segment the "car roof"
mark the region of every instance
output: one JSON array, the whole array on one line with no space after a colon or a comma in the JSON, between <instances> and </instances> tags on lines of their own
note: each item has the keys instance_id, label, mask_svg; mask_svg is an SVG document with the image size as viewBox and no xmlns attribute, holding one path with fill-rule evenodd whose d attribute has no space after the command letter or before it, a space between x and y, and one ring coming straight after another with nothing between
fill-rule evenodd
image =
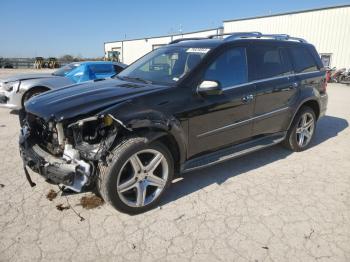
<instances>
[{"instance_id":1,"label":"car roof","mask_svg":"<svg viewBox=\"0 0 350 262\"><path fill-rule=\"evenodd\" d=\"M86 65L97 64L111 64L121 66L126 66L126 65L120 62L110 61L81 61L77 62L73 62L69 64L73 64Z\"/></svg>"}]
</instances>

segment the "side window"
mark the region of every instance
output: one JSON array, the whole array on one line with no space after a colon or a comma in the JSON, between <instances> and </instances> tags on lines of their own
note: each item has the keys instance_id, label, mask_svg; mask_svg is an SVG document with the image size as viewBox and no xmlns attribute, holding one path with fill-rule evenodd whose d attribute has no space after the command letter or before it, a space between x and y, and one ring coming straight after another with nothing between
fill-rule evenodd
<instances>
[{"instance_id":1,"label":"side window","mask_svg":"<svg viewBox=\"0 0 350 262\"><path fill-rule=\"evenodd\" d=\"M211 80L218 81L222 87L227 87L245 83L248 81L247 61L246 56L246 49L240 47L238 48L234 48L226 51L222 54L211 64L207 70L204 75L204 80Z\"/></svg>"},{"instance_id":2,"label":"side window","mask_svg":"<svg viewBox=\"0 0 350 262\"><path fill-rule=\"evenodd\" d=\"M292 66L285 48L270 46L257 46L250 49L249 61L249 65L253 74L252 75L252 80L257 80L286 75L290 75L293 71Z\"/></svg>"},{"instance_id":3,"label":"side window","mask_svg":"<svg viewBox=\"0 0 350 262\"><path fill-rule=\"evenodd\" d=\"M310 72L318 70L317 64L316 63L314 59L308 50L304 47L294 47L290 49L294 64L296 73Z\"/></svg>"}]
</instances>

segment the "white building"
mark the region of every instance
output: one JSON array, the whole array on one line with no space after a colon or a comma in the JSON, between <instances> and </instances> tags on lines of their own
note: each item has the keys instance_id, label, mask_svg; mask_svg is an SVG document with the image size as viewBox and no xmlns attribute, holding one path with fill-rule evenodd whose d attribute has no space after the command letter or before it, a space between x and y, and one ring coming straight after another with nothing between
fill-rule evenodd
<instances>
[{"instance_id":1,"label":"white building","mask_svg":"<svg viewBox=\"0 0 350 262\"><path fill-rule=\"evenodd\" d=\"M109 51L116 51L120 52L120 58L121 62L128 64L133 62L142 56L151 51L161 46L165 45L174 40L179 38L202 37L207 37L208 35L219 34L223 29L209 29L195 32L180 34L169 35L163 36L142 38L110 42L105 42L104 44L105 54Z\"/></svg>"},{"instance_id":2,"label":"white building","mask_svg":"<svg viewBox=\"0 0 350 262\"><path fill-rule=\"evenodd\" d=\"M257 17L229 20L223 22L223 33L258 31L267 34L287 34L293 36L304 38L309 42L315 45L325 64L334 67L343 68L341 67L350 68L350 5L338 6L276 14ZM128 65L145 54L158 47L166 44L173 40L180 38L195 37L204 37L222 32L222 29L218 28L182 34L126 40L105 43L105 52L112 51L120 51L120 60Z\"/></svg>"}]
</instances>

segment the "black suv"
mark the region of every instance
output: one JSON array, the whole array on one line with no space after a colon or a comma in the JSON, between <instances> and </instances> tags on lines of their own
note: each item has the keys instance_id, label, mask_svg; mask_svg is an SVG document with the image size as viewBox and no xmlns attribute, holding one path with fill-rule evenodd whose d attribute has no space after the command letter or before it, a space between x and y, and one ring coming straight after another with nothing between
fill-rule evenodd
<instances>
[{"instance_id":1,"label":"black suv","mask_svg":"<svg viewBox=\"0 0 350 262\"><path fill-rule=\"evenodd\" d=\"M132 214L143 212L156 205L176 174L182 173L211 165L276 144L282 143L293 151L302 151L309 146L315 131L316 121L325 114L327 102L325 71L315 48L304 40L283 35L264 35L260 33L236 33L225 38L181 39L153 51L138 60L112 79L79 84L45 93L28 101L25 106L27 113L26 122L21 131L20 150L24 163L27 177L32 184L26 166L51 181L78 192L95 185L105 200L118 210Z\"/></svg>"}]
</instances>

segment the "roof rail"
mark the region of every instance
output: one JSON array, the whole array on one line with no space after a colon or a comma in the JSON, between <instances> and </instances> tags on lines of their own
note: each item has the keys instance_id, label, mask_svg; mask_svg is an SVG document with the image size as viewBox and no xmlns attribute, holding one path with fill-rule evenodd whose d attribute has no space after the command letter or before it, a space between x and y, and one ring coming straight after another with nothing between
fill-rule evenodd
<instances>
[{"instance_id":1,"label":"roof rail","mask_svg":"<svg viewBox=\"0 0 350 262\"><path fill-rule=\"evenodd\" d=\"M298 41L303 43L307 43L307 41L305 39L296 37L292 37L287 34L264 34L260 37L268 38L272 38L278 40L286 40L284 41L291 40Z\"/></svg>"},{"instance_id":2,"label":"roof rail","mask_svg":"<svg viewBox=\"0 0 350 262\"><path fill-rule=\"evenodd\" d=\"M184 41L197 40L208 39L205 37L194 37L190 38L182 38L176 39L170 42L169 44L173 44Z\"/></svg>"},{"instance_id":3,"label":"roof rail","mask_svg":"<svg viewBox=\"0 0 350 262\"><path fill-rule=\"evenodd\" d=\"M282 40L286 41L290 40L297 41L304 43L308 43L307 42L305 39L294 37L292 37L287 34L263 34L259 32L237 32L239 33L235 33L229 34L231 35L223 40L228 41L244 38L268 38L278 40Z\"/></svg>"},{"instance_id":4,"label":"roof rail","mask_svg":"<svg viewBox=\"0 0 350 262\"><path fill-rule=\"evenodd\" d=\"M229 36L224 40L227 41L234 40L242 38L260 38L262 35L262 33L258 32L236 32L238 33L233 33Z\"/></svg>"},{"instance_id":5,"label":"roof rail","mask_svg":"<svg viewBox=\"0 0 350 262\"><path fill-rule=\"evenodd\" d=\"M239 39L248 38L263 38L279 40L288 41L288 40L297 41L304 43L308 43L305 39L296 37L292 37L287 34L263 34L260 32L238 32L236 33L227 33L217 34L211 35L207 37L202 37L182 38L176 39L170 42L169 44L173 44L184 41L195 40L212 39L216 37L225 36L229 36L224 39L224 41L231 41Z\"/></svg>"},{"instance_id":6,"label":"roof rail","mask_svg":"<svg viewBox=\"0 0 350 262\"><path fill-rule=\"evenodd\" d=\"M227 35L232 35L232 33L220 33L222 34L217 34L209 35L208 37L209 39L213 39L213 38Z\"/></svg>"}]
</instances>

